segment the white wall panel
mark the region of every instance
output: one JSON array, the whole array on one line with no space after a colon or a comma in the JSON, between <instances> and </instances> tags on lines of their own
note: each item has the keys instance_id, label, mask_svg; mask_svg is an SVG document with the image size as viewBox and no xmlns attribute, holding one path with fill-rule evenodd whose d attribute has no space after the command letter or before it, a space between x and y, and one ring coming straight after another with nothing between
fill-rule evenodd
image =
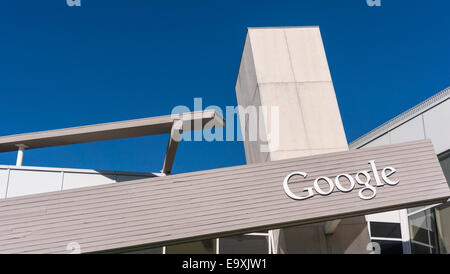
<instances>
[{"instance_id":1,"label":"white wall panel","mask_svg":"<svg viewBox=\"0 0 450 274\"><path fill-rule=\"evenodd\" d=\"M433 108L423 114L424 116L425 130L426 138L431 139L434 146L437 154L438 154L447 150L450 148L450 99Z\"/></svg>"},{"instance_id":2,"label":"white wall panel","mask_svg":"<svg viewBox=\"0 0 450 274\"><path fill-rule=\"evenodd\" d=\"M398 209L397 210L391 211L379 213L368 215L366 215L366 219L367 221L376 222L383 222L396 223L400 223L400 218Z\"/></svg>"},{"instance_id":3,"label":"white wall panel","mask_svg":"<svg viewBox=\"0 0 450 274\"><path fill-rule=\"evenodd\" d=\"M83 187L101 185L118 182L123 182L144 179L157 176L155 174L149 173L116 172L112 171L104 171L73 169L66 169L42 167L28 167L6 166L0 166L0 198L12 197L26 195ZM8 170L12 173L8 177Z\"/></svg>"},{"instance_id":4,"label":"white wall panel","mask_svg":"<svg viewBox=\"0 0 450 274\"><path fill-rule=\"evenodd\" d=\"M394 129L390 133L390 140L391 144L393 144L405 142L425 139L424 129L422 115L420 115Z\"/></svg>"},{"instance_id":5,"label":"white wall panel","mask_svg":"<svg viewBox=\"0 0 450 274\"><path fill-rule=\"evenodd\" d=\"M60 172L43 171L12 170L11 169L10 175L7 197L12 197L24 195L41 193L61 190L62 181Z\"/></svg>"},{"instance_id":6,"label":"white wall panel","mask_svg":"<svg viewBox=\"0 0 450 274\"><path fill-rule=\"evenodd\" d=\"M378 138L363 146L364 148L373 147L384 145L389 145L390 143L390 138L389 133L387 133Z\"/></svg>"},{"instance_id":7,"label":"white wall panel","mask_svg":"<svg viewBox=\"0 0 450 274\"><path fill-rule=\"evenodd\" d=\"M8 169L0 169L0 198L5 198L6 196L7 187L8 177Z\"/></svg>"},{"instance_id":8,"label":"white wall panel","mask_svg":"<svg viewBox=\"0 0 450 274\"><path fill-rule=\"evenodd\" d=\"M135 180L145 179L150 177L152 176L148 176L142 175L143 176L133 175L117 175L116 177L116 181L119 182L123 182Z\"/></svg>"},{"instance_id":9,"label":"white wall panel","mask_svg":"<svg viewBox=\"0 0 450 274\"><path fill-rule=\"evenodd\" d=\"M115 181L114 175L91 174L83 173L65 173L64 176L64 181L63 188L64 190L69 189L92 186L101 185L112 183L116 182Z\"/></svg>"}]
</instances>

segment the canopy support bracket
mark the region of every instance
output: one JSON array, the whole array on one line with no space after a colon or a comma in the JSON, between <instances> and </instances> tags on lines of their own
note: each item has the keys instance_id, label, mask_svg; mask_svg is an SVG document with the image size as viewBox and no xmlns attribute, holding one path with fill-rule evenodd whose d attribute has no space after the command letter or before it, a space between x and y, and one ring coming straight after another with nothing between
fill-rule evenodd
<instances>
[{"instance_id":1,"label":"canopy support bracket","mask_svg":"<svg viewBox=\"0 0 450 274\"><path fill-rule=\"evenodd\" d=\"M171 131L168 143L161 173L166 174L170 174L172 169L175 156L179 141L181 140L181 135L183 131L183 120L179 119L175 120L174 120Z\"/></svg>"},{"instance_id":2,"label":"canopy support bracket","mask_svg":"<svg viewBox=\"0 0 450 274\"><path fill-rule=\"evenodd\" d=\"M342 220L341 219L337 219L339 220L327 221L324 225L324 227L325 235L329 235L334 234L338 226Z\"/></svg>"}]
</instances>

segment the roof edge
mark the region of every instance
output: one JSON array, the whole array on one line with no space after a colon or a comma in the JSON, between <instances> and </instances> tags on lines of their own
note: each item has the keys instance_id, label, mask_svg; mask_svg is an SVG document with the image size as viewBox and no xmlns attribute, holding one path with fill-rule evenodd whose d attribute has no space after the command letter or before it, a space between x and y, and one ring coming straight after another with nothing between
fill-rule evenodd
<instances>
[{"instance_id":1,"label":"roof edge","mask_svg":"<svg viewBox=\"0 0 450 274\"><path fill-rule=\"evenodd\" d=\"M447 88L430 97L424 101L411 108L379 126L360 137L355 140L349 144L349 149L355 149L359 148L382 135L406 122L430 109L443 102L450 98L450 87Z\"/></svg>"}]
</instances>

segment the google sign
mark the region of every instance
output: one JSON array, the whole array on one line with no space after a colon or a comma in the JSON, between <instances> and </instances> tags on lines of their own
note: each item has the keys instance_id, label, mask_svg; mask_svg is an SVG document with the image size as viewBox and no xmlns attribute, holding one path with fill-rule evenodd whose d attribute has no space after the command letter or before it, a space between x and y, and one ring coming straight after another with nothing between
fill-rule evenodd
<instances>
[{"instance_id":1,"label":"google sign","mask_svg":"<svg viewBox=\"0 0 450 274\"><path fill-rule=\"evenodd\" d=\"M400 180L393 181L388 177L396 172L396 169L392 167L385 167L381 172L381 179L374 160L368 162L372 170L365 170L357 172L354 177L347 173L342 173L338 175L332 180L331 178L324 176L319 177L314 180L313 187L307 187L303 190L308 194L304 196L299 196L293 193L290 189L288 183L291 178L295 176L301 176L306 179L308 173L302 172L293 172L286 176L283 182L283 187L286 194L291 198L295 200L304 200L312 197L315 195L313 189L314 187L315 192L323 196L329 195L334 191L335 187L342 192L350 192L354 189L356 184L365 186L359 190L358 194L361 199L366 200L370 200L376 196L376 187L381 187L385 183L389 185L394 186L398 184ZM319 185L320 180L324 182L329 186L324 190ZM344 187L342 183L343 177L349 182L349 186ZM375 186L371 184L372 176L369 174L372 173L375 181ZM366 195L368 191L371 195Z\"/></svg>"}]
</instances>

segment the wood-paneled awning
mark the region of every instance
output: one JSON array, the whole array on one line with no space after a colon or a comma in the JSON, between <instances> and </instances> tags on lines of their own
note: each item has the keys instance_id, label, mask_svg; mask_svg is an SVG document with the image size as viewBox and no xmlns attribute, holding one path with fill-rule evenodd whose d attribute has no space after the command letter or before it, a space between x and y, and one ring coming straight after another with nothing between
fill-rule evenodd
<instances>
[{"instance_id":1,"label":"wood-paneled awning","mask_svg":"<svg viewBox=\"0 0 450 274\"><path fill-rule=\"evenodd\" d=\"M4 199L0 201L0 253L68 253L67 245L74 242L80 246L82 253L128 250L160 246L291 226L332 220L447 201L450 196L449 188L430 141L417 141L406 143L347 151L265 163L231 167L90 187ZM304 188L313 186L314 179L322 175L334 179L337 175L345 173L354 178L358 172L363 171L372 174L372 186L377 184L370 161L374 161L379 178L384 177L387 167L393 167L397 171L388 178L399 183L395 185L386 184L376 187L376 196L368 201L359 197L359 192L365 185L355 184L353 191L345 192L334 189L330 195L316 195L304 200L295 200L289 197L283 187L283 181L289 173L301 171L309 175L290 183L293 192L301 196L305 195Z\"/></svg>"}]
</instances>

